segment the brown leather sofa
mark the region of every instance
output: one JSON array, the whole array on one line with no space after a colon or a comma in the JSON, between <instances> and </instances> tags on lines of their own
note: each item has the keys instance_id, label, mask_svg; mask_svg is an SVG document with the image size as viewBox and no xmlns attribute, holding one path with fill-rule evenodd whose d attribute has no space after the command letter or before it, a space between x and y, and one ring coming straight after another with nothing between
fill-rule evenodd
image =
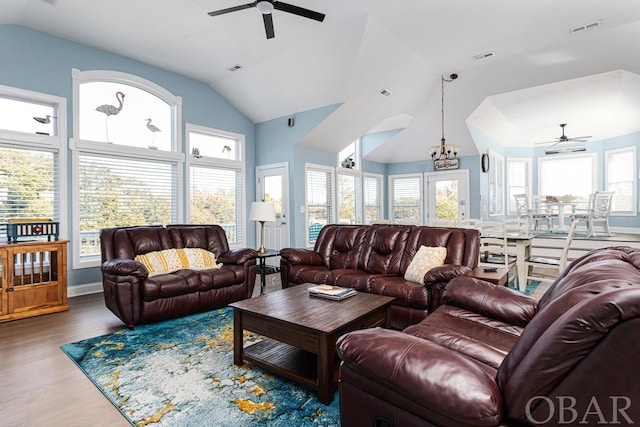
<instances>
[{"instance_id":1,"label":"brown leather sofa","mask_svg":"<svg viewBox=\"0 0 640 427\"><path fill-rule=\"evenodd\" d=\"M373 225L327 225L320 230L314 249L286 248L281 250L281 278L283 288L303 283L329 284L353 288L359 291L396 297L389 311L390 327L398 329L417 323L426 317L428 312L440 305L443 287L453 278L465 274L477 266L479 246L479 235L477 230L418 226L377 224ZM447 255L443 266L433 268L424 277L425 285L404 280L404 274L421 245L447 247Z\"/></svg>"},{"instance_id":2,"label":"brown leather sofa","mask_svg":"<svg viewBox=\"0 0 640 427\"><path fill-rule=\"evenodd\" d=\"M571 264L538 302L513 290L466 277L456 278L449 283L444 296L445 303L423 321L400 332L378 328L353 332L340 338L336 346L342 361L340 372L340 402L342 426L434 426L606 425L640 423L640 371L638 367L638 351L640 344L640 249L613 247L594 250Z\"/></svg>"},{"instance_id":3,"label":"brown leather sofa","mask_svg":"<svg viewBox=\"0 0 640 427\"><path fill-rule=\"evenodd\" d=\"M233 302L251 297L255 285L257 252L252 249L229 249L225 231L219 225L170 225L162 226L111 228L101 230L100 237L101 244L103 288L106 306L128 327L155 322L219 308ZM180 270L172 273L148 277L149 272L144 265L134 260L135 256L171 248L202 248L215 254L217 262L224 264L220 269L194 270Z\"/></svg>"}]
</instances>

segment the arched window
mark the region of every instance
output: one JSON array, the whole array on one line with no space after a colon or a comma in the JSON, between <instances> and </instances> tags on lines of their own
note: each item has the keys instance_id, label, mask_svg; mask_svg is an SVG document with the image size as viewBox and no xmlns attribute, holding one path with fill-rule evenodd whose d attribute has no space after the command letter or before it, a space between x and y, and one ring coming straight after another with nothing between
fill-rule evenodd
<instances>
[{"instance_id":1,"label":"arched window","mask_svg":"<svg viewBox=\"0 0 640 427\"><path fill-rule=\"evenodd\" d=\"M180 136L181 99L158 85L136 76L117 72L73 70L74 94L74 137L70 141L70 147L73 151L73 182L74 198L73 213L74 267L98 266L100 259L99 234L101 228L175 223L182 221L184 156Z\"/></svg>"}]
</instances>

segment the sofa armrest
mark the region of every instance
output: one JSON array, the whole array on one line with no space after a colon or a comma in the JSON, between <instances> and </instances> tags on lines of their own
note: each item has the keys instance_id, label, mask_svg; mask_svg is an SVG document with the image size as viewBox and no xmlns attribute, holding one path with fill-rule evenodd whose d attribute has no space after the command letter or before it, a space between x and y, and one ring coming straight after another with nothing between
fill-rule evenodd
<instances>
[{"instance_id":1,"label":"sofa armrest","mask_svg":"<svg viewBox=\"0 0 640 427\"><path fill-rule=\"evenodd\" d=\"M238 248L234 249L231 249L224 253L220 255L217 259L217 261L226 264L233 264L240 265L252 260L256 259L259 253L255 250L250 248Z\"/></svg>"},{"instance_id":2,"label":"sofa armrest","mask_svg":"<svg viewBox=\"0 0 640 427\"><path fill-rule=\"evenodd\" d=\"M309 265L322 266L323 264L320 254L314 251L309 249L299 248L283 248L280 252L281 257L287 260L293 265Z\"/></svg>"},{"instance_id":3,"label":"sofa armrest","mask_svg":"<svg viewBox=\"0 0 640 427\"><path fill-rule=\"evenodd\" d=\"M488 282L468 277L460 277L453 280L447 285L444 296L444 300L447 305L451 305L461 308L498 320L517 326L526 326L536 313L538 304L535 299L503 286L498 286Z\"/></svg>"},{"instance_id":4,"label":"sofa armrest","mask_svg":"<svg viewBox=\"0 0 640 427\"><path fill-rule=\"evenodd\" d=\"M459 276L463 276L472 270L472 269L464 265L446 264L441 266L435 267L430 270L425 274L424 281L425 284L437 282L447 282Z\"/></svg>"},{"instance_id":5,"label":"sofa armrest","mask_svg":"<svg viewBox=\"0 0 640 427\"><path fill-rule=\"evenodd\" d=\"M146 278L149 273L146 267L141 263L130 259L116 258L104 262L101 266L101 271L104 273L111 274L117 276L134 276L142 278Z\"/></svg>"},{"instance_id":6,"label":"sofa armrest","mask_svg":"<svg viewBox=\"0 0 640 427\"><path fill-rule=\"evenodd\" d=\"M430 341L398 331L376 328L357 331L342 336L337 343L337 351L344 365L370 380L433 412L449 419L453 418L461 425L483 425L491 420L491 425L497 425L502 417L502 396L494 377L480 367L472 360L463 355Z\"/></svg>"}]
</instances>

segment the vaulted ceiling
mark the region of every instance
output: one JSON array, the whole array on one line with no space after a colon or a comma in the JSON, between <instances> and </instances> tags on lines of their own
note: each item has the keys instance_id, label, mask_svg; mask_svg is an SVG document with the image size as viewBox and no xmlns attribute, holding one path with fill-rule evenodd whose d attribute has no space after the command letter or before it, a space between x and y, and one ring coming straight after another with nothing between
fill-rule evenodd
<instances>
[{"instance_id":1,"label":"vaulted ceiling","mask_svg":"<svg viewBox=\"0 0 640 427\"><path fill-rule=\"evenodd\" d=\"M0 4L0 23L18 24L148 63L209 84L255 123L337 103L341 106L300 141L302 145L336 152L368 131L401 127L405 129L366 156L370 160L388 163L427 158L426 147L438 143L441 135L441 76L456 73L461 77L445 86L445 132L447 141L461 145L461 155L478 153L467 124L506 146L525 146L560 135L559 123L567 123L566 133L604 139L640 130L640 1L564 0L460 0L441 2L418 0L287 0L293 4L327 14L322 23L277 10L273 13L275 38L266 40L261 14L254 8L210 18L207 12L243 4L248 0L79 0L3 0ZM570 34L569 29L600 21L600 26ZM478 61L472 57L491 52L495 55ZM386 98L378 93L384 88L392 93Z\"/></svg>"}]
</instances>

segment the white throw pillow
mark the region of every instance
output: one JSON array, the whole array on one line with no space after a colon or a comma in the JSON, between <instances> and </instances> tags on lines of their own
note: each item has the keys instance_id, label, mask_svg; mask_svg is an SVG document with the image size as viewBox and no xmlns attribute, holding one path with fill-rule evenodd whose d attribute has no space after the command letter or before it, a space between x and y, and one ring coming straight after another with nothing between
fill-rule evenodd
<instances>
[{"instance_id":1,"label":"white throw pillow","mask_svg":"<svg viewBox=\"0 0 640 427\"><path fill-rule=\"evenodd\" d=\"M404 278L405 280L414 282L424 284L424 275L430 270L435 267L443 265L447 254L446 247L433 247L421 246L420 248L413 258L405 273Z\"/></svg>"}]
</instances>

